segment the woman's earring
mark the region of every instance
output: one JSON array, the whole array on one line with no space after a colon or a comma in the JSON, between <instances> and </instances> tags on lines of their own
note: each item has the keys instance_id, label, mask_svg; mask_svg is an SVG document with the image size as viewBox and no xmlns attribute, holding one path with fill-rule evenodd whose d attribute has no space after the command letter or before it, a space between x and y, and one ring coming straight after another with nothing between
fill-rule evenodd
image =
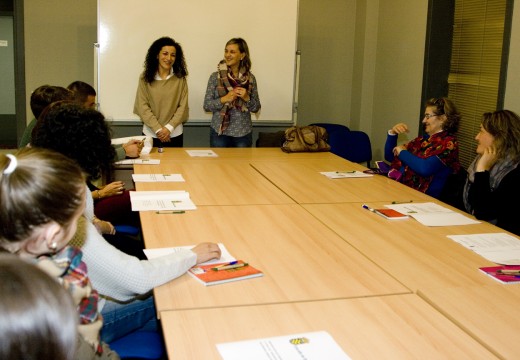
<instances>
[{"instance_id":1,"label":"woman's earring","mask_svg":"<svg viewBox=\"0 0 520 360\"><path fill-rule=\"evenodd\" d=\"M54 252L58 251L57 250L57 243L53 241L50 246L50 249Z\"/></svg>"}]
</instances>

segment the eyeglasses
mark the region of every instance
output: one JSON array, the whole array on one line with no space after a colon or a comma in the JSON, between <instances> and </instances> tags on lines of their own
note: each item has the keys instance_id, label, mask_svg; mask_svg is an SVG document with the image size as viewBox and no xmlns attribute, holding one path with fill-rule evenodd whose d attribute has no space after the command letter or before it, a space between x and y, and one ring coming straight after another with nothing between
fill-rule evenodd
<instances>
[{"instance_id":1,"label":"eyeglasses","mask_svg":"<svg viewBox=\"0 0 520 360\"><path fill-rule=\"evenodd\" d=\"M440 116L439 114L424 114L424 118L429 119L433 117Z\"/></svg>"}]
</instances>

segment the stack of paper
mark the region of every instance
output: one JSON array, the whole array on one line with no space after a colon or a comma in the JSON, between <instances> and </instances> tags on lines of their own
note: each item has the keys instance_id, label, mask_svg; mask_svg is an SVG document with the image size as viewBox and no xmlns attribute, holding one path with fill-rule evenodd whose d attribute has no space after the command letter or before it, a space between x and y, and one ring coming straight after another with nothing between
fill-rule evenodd
<instances>
[{"instance_id":1,"label":"stack of paper","mask_svg":"<svg viewBox=\"0 0 520 360\"><path fill-rule=\"evenodd\" d=\"M348 360L350 358L335 341L330 334L325 331L318 331L291 335L260 339L235 342L217 344L217 349L224 360L240 360L244 359L253 360L270 360L274 359L285 360L301 359L314 360Z\"/></svg>"},{"instance_id":2,"label":"stack of paper","mask_svg":"<svg viewBox=\"0 0 520 360\"><path fill-rule=\"evenodd\" d=\"M384 206L395 210L403 214L409 215L424 225L429 226L444 226L463 225L476 224L481 222L472 219L459 213L432 202L425 203L410 203L386 205Z\"/></svg>"},{"instance_id":3,"label":"stack of paper","mask_svg":"<svg viewBox=\"0 0 520 360\"><path fill-rule=\"evenodd\" d=\"M370 174L364 173L360 171L333 171L331 172L319 172L323 175L331 179L350 178L358 178L371 177L374 175Z\"/></svg>"},{"instance_id":4,"label":"stack of paper","mask_svg":"<svg viewBox=\"0 0 520 360\"><path fill-rule=\"evenodd\" d=\"M209 149L205 150L186 150L187 153L192 157L218 157L218 156L213 150Z\"/></svg>"},{"instance_id":5,"label":"stack of paper","mask_svg":"<svg viewBox=\"0 0 520 360\"><path fill-rule=\"evenodd\" d=\"M191 200L187 191L131 191L130 194L132 209L132 211L148 211L153 210L157 211L166 210L195 210L196 206Z\"/></svg>"},{"instance_id":6,"label":"stack of paper","mask_svg":"<svg viewBox=\"0 0 520 360\"><path fill-rule=\"evenodd\" d=\"M520 265L520 240L517 238L506 233L485 233L483 234L457 235L451 235L447 237L463 246L475 252L490 261L498 264L509 265Z\"/></svg>"}]
</instances>

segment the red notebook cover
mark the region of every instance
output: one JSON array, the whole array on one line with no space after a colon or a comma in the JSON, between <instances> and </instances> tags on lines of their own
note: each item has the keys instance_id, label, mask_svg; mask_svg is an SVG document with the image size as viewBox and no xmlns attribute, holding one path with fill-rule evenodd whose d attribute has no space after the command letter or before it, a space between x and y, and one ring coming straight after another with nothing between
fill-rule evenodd
<instances>
[{"instance_id":1,"label":"red notebook cover","mask_svg":"<svg viewBox=\"0 0 520 360\"><path fill-rule=\"evenodd\" d=\"M375 209L375 212L380 215L390 220L405 219L409 217L410 216L401 213L393 209L386 208L382 208L380 209Z\"/></svg>"},{"instance_id":2,"label":"red notebook cover","mask_svg":"<svg viewBox=\"0 0 520 360\"><path fill-rule=\"evenodd\" d=\"M520 283L520 265L509 265L508 266L504 266L482 267L478 269L493 279L505 284ZM501 273L500 270L507 272L507 274Z\"/></svg>"},{"instance_id":3,"label":"red notebook cover","mask_svg":"<svg viewBox=\"0 0 520 360\"><path fill-rule=\"evenodd\" d=\"M241 260L239 260L231 266L240 266L227 269L214 270L220 267L224 267L228 265L228 263L224 263L208 265L201 265L192 267L188 272L188 274L195 278L206 286L241 280L263 276L262 272Z\"/></svg>"}]
</instances>

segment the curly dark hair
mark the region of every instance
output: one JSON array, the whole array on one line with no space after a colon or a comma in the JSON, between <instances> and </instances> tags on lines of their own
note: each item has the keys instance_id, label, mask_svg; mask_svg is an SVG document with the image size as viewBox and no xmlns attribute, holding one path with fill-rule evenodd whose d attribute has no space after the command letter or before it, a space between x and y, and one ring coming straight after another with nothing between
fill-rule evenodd
<instances>
[{"instance_id":1,"label":"curly dark hair","mask_svg":"<svg viewBox=\"0 0 520 360\"><path fill-rule=\"evenodd\" d=\"M444 97L440 98L432 98L426 101L425 107L435 107L435 115L445 115L446 119L442 125L444 130L452 134L456 134L459 128L461 117L461 115L458 111L454 103L449 98Z\"/></svg>"},{"instance_id":2,"label":"curly dark hair","mask_svg":"<svg viewBox=\"0 0 520 360\"><path fill-rule=\"evenodd\" d=\"M162 48L166 46L174 46L176 50L176 57L173 66L173 73L179 78L187 77L188 73L183 51L181 45L173 39L169 37L161 37L153 42L147 52L144 65L143 79L148 83L152 83L158 68L158 56Z\"/></svg>"},{"instance_id":3,"label":"curly dark hair","mask_svg":"<svg viewBox=\"0 0 520 360\"><path fill-rule=\"evenodd\" d=\"M111 137L110 130L103 115L96 110L87 109L80 105L72 102L57 102L52 104L43 111L32 132L31 146L54 150L76 161L87 175L87 180L91 181L99 178L104 175L110 178L112 174L113 163L115 155L115 151L111 144Z\"/></svg>"}]
</instances>

